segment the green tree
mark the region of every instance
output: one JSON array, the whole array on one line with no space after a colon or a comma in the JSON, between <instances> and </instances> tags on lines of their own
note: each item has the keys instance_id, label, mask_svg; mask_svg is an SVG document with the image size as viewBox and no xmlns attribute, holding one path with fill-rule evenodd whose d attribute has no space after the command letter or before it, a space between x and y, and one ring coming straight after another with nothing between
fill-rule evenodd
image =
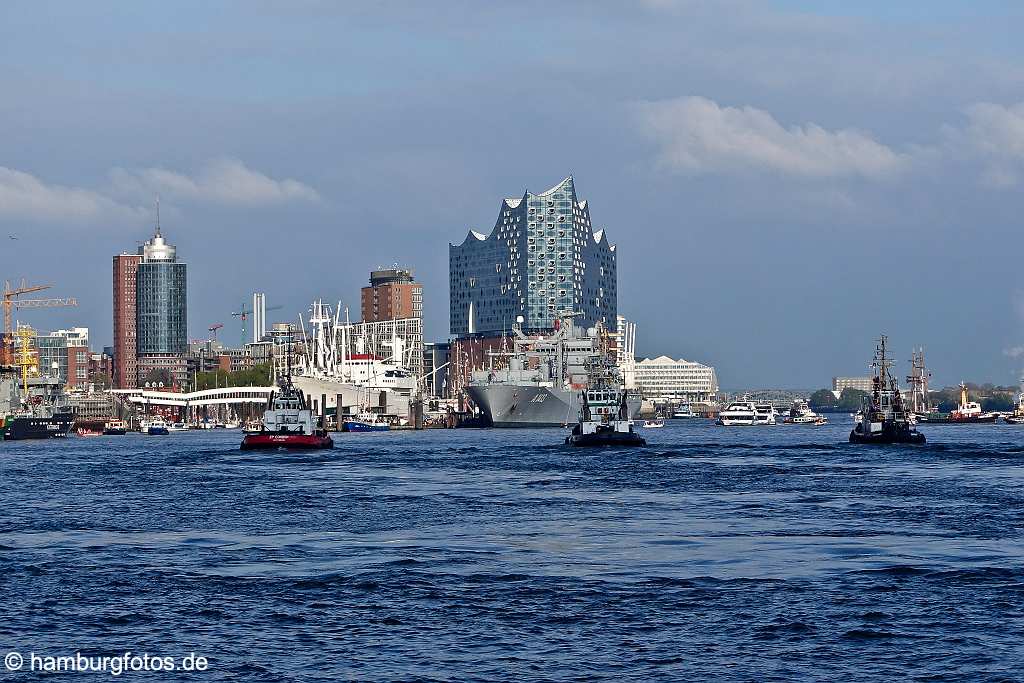
<instances>
[{"instance_id":1,"label":"green tree","mask_svg":"<svg viewBox=\"0 0 1024 683\"><path fill-rule=\"evenodd\" d=\"M846 387L842 392L838 401L838 408L844 411L853 411L860 410L863 403L863 399L870 394L862 390Z\"/></svg>"},{"instance_id":2,"label":"green tree","mask_svg":"<svg viewBox=\"0 0 1024 683\"><path fill-rule=\"evenodd\" d=\"M230 372L219 370L208 372L198 373L196 377L196 389L201 390L217 388L248 386L269 386L271 382L271 368L269 364L261 364L249 369Z\"/></svg>"},{"instance_id":3,"label":"green tree","mask_svg":"<svg viewBox=\"0 0 1024 683\"><path fill-rule=\"evenodd\" d=\"M809 401L810 407L814 409L830 409L837 407L837 400L831 390L825 389L820 389L811 394Z\"/></svg>"},{"instance_id":4,"label":"green tree","mask_svg":"<svg viewBox=\"0 0 1024 683\"><path fill-rule=\"evenodd\" d=\"M984 411L1010 411L1014 409L1015 403L1012 396L1004 393L999 393L982 399L980 402Z\"/></svg>"}]
</instances>

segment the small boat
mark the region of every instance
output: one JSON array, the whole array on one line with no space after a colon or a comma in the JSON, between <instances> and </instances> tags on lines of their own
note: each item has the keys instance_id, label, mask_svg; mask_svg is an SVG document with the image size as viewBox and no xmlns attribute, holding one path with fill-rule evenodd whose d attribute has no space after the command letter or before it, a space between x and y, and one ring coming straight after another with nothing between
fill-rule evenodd
<instances>
[{"instance_id":1,"label":"small boat","mask_svg":"<svg viewBox=\"0 0 1024 683\"><path fill-rule=\"evenodd\" d=\"M649 429L656 428L663 428L665 425L665 421L662 419L656 419L652 420L646 420L642 422L639 426Z\"/></svg>"},{"instance_id":2,"label":"small boat","mask_svg":"<svg viewBox=\"0 0 1024 683\"><path fill-rule=\"evenodd\" d=\"M80 437L88 437L101 436L105 433L101 430L88 427L78 427L76 430L76 435Z\"/></svg>"},{"instance_id":3,"label":"small boat","mask_svg":"<svg viewBox=\"0 0 1024 683\"><path fill-rule=\"evenodd\" d=\"M168 425L168 430L171 432L178 432L189 431L189 426L183 422L176 422Z\"/></svg>"},{"instance_id":4,"label":"small boat","mask_svg":"<svg viewBox=\"0 0 1024 683\"><path fill-rule=\"evenodd\" d=\"M259 433L262 429L262 423L257 419L250 419L245 423L244 428L244 432L248 434Z\"/></svg>"},{"instance_id":5,"label":"small boat","mask_svg":"<svg viewBox=\"0 0 1024 683\"><path fill-rule=\"evenodd\" d=\"M698 417L692 410L691 406L688 402L684 402L675 408L672 414L672 419L688 419Z\"/></svg>"},{"instance_id":6,"label":"small boat","mask_svg":"<svg viewBox=\"0 0 1024 683\"><path fill-rule=\"evenodd\" d=\"M390 424L382 419L379 415L367 412L363 412L353 417L343 419L341 430L343 432L377 432L390 430Z\"/></svg>"},{"instance_id":7,"label":"small boat","mask_svg":"<svg viewBox=\"0 0 1024 683\"><path fill-rule=\"evenodd\" d=\"M645 446L647 441L633 430L633 422L630 418L626 391L604 387L600 383L581 392L581 416L579 421L573 428L571 433L565 440L565 444L579 447L616 446L624 447Z\"/></svg>"},{"instance_id":8,"label":"small boat","mask_svg":"<svg viewBox=\"0 0 1024 683\"><path fill-rule=\"evenodd\" d=\"M323 449L334 448L333 440L328 436L319 419L306 404L303 394L294 388L289 374L272 397L264 414L260 431L253 433L246 433L240 446L241 450L274 449Z\"/></svg>"},{"instance_id":9,"label":"small boat","mask_svg":"<svg viewBox=\"0 0 1024 683\"><path fill-rule=\"evenodd\" d=\"M126 422L122 420L111 420L106 423L103 430L103 435L125 435L128 430L128 426Z\"/></svg>"},{"instance_id":10,"label":"small boat","mask_svg":"<svg viewBox=\"0 0 1024 683\"><path fill-rule=\"evenodd\" d=\"M1004 421L1009 424L1024 424L1024 392L1018 394L1017 403L1013 412L1008 414L1003 415Z\"/></svg>"},{"instance_id":11,"label":"small boat","mask_svg":"<svg viewBox=\"0 0 1024 683\"><path fill-rule=\"evenodd\" d=\"M886 355L887 336L882 335L873 360L874 375L872 379L872 391L864 400L861 419L850 433L849 442L857 444L924 444L926 440L924 435L917 431L909 416L896 380L889 371L893 363Z\"/></svg>"},{"instance_id":12,"label":"small boat","mask_svg":"<svg viewBox=\"0 0 1024 683\"><path fill-rule=\"evenodd\" d=\"M168 435L170 432L168 423L162 418L157 417L153 419L140 421L140 431L145 434L150 435Z\"/></svg>"},{"instance_id":13,"label":"small boat","mask_svg":"<svg viewBox=\"0 0 1024 683\"><path fill-rule=\"evenodd\" d=\"M783 420L784 424L808 424L818 426L827 423L827 419L813 411L809 406L808 402L804 400L795 400L791 407L788 416Z\"/></svg>"}]
</instances>

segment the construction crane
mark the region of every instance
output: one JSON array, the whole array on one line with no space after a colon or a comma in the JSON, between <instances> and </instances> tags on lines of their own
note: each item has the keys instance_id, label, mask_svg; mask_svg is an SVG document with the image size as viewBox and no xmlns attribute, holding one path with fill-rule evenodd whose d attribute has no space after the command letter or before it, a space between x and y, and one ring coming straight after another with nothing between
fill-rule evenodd
<instances>
[{"instance_id":1,"label":"construction crane","mask_svg":"<svg viewBox=\"0 0 1024 683\"><path fill-rule=\"evenodd\" d=\"M248 317L252 315L253 311L252 309L247 307L247 304L243 304L238 312L232 312L231 315L240 319L241 323L241 333L242 345L246 344L246 322ZM272 311L281 309L284 306L279 305L275 306L266 307L264 311Z\"/></svg>"},{"instance_id":2,"label":"construction crane","mask_svg":"<svg viewBox=\"0 0 1024 683\"><path fill-rule=\"evenodd\" d=\"M208 330L212 335L212 340L210 341L217 342L217 331L225 326L221 323L215 323L208 328Z\"/></svg>"},{"instance_id":3,"label":"construction crane","mask_svg":"<svg viewBox=\"0 0 1024 683\"><path fill-rule=\"evenodd\" d=\"M73 298L27 299L17 299L20 295L49 289L53 285L41 285L29 286L23 279L19 287L13 288L9 281L5 282L3 294L4 324L4 333L9 335L13 332L12 321L12 309L77 306L77 300Z\"/></svg>"}]
</instances>

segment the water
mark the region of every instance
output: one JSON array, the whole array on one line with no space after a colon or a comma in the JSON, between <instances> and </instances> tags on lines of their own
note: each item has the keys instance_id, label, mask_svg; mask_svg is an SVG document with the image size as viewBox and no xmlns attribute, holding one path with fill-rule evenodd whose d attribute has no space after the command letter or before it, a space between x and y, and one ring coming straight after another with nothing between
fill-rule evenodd
<instances>
[{"instance_id":1,"label":"water","mask_svg":"<svg viewBox=\"0 0 1024 683\"><path fill-rule=\"evenodd\" d=\"M333 453L240 453L237 431L0 443L0 652L113 655L130 652L179 657L194 652L209 659L209 669L193 678L212 681L469 680L1024 681L1024 426L922 426L931 443L923 447L858 448L845 443L850 418L840 414L829 427L721 428L700 419L644 431L652 446L638 451L569 451L559 430L469 430L338 435ZM130 678L167 679L167 674L132 672Z\"/></svg>"}]
</instances>

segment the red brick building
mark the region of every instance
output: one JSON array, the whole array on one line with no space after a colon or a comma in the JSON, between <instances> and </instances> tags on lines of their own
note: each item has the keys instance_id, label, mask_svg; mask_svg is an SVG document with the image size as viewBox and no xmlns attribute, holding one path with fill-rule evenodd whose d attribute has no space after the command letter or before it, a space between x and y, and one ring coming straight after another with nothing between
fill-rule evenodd
<instances>
[{"instance_id":1,"label":"red brick building","mask_svg":"<svg viewBox=\"0 0 1024 683\"><path fill-rule=\"evenodd\" d=\"M361 289L361 313L363 322L373 322L409 318L423 318L423 289L421 284L414 281L412 270L395 268L372 271L370 275L370 286Z\"/></svg>"},{"instance_id":2,"label":"red brick building","mask_svg":"<svg viewBox=\"0 0 1024 683\"><path fill-rule=\"evenodd\" d=\"M138 376L136 314L136 274L143 257L135 254L121 254L113 257L113 334L114 340L113 387L122 389L137 388Z\"/></svg>"}]
</instances>

